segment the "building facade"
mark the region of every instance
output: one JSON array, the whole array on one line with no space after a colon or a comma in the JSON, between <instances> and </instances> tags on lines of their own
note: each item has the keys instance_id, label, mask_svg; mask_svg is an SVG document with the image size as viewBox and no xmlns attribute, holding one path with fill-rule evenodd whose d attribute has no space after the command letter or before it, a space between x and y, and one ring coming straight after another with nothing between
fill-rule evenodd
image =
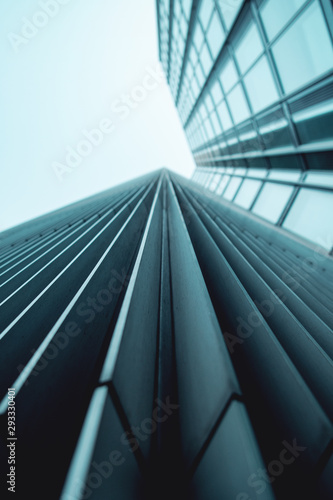
<instances>
[{"instance_id":1,"label":"building facade","mask_svg":"<svg viewBox=\"0 0 333 500\"><path fill-rule=\"evenodd\" d=\"M160 57L176 105L197 165L194 180L227 200L273 224L319 244L330 253L333 246L333 226L326 214L333 211L332 187L333 145L333 13L331 0L192 0L157 1Z\"/></svg>"},{"instance_id":2,"label":"building facade","mask_svg":"<svg viewBox=\"0 0 333 500\"><path fill-rule=\"evenodd\" d=\"M14 491L18 499L81 500L289 500L300 499L332 500L333 494L333 332L332 187L332 5L326 0L255 1L223 0L162 0L157 2L160 58L198 166L191 181L163 169L1 233L0 258L0 497L9 499Z\"/></svg>"},{"instance_id":3,"label":"building facade","mask_svg":"<svg viewBox=\"0 0 333 500\"><path fill-rule=\"evenodd\" d=\"M333 495L333 313L333 261L323 249L311 247L245 213L194 183L164 169L2 233L0 264L0 498L10 498L13 490L18 498L61 500L166 500L172 498L179 500L292 500L299 498L330 500Z\"/></svg>"}]
</instances>

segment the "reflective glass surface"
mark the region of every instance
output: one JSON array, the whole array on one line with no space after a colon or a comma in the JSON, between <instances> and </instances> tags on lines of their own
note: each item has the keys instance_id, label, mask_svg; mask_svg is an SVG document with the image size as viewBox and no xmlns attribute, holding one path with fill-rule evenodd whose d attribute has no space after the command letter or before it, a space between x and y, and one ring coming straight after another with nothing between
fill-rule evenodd
<instances>
[{"instance_id":1,"label":"reflective glass surface","mask_svg":"<svg viewBox=\"0 0 333 500\"><path fill-rule=\"evenodd\" d=\"M262 185L262 182L254 180L249 179L245 179L234 201L238 205L246 209L250 208L259 190Z\"/></svg>"},{"instance_id":2,"label":"reflective glass surface","mask_svg":"<svg viewBox=\"0 0 333 500\"><path fill-rule=\"evenodd\" d=\"M332 69L333 63L333 51L331 42L321 8L317 2L313 2L306 10L288 30L276 43L273 47L273 53L282 81L283 86L286 92L291 92L314 79L326 71Z\"/></svg>"},{"instance_id":3,"label":"reflective glass surface","mask_svg":"<svg viewBox=\"0 0 333 500\"><path fill-rule=\"evenodd\" d=\"M267 61L266 57L262 57L248 73L244 79L245 84L250 100L254 112L257 112L265 108L277 100L279 96Z\"/></svg>"},{"instance_id":4,"label":"reflective glass surface","mask_svg":"<svg viewBox=\"0 0 333 500\"><path fill-rule=\"evenodd\" d=\"M233 117L235 123L239 123L248 118L250 114L249 110L244 94L243 90L239 83L230 93L228 96L228 100Z\"/></svg>"},{"instance_id":5,"label":"reflective glass surface","mask_svg":"<svg viewBox=\"0 0 333 500\"><path fill-rule=\"evenodd\" d=\"M333 247L333 226L331 214L333 213L333 193L331 193L309 189L302 189L298 195L283 225L283 227L312 241L329 250Z\"/></svg>"},{"instance_id":6,"label":"reflective glass surface","mask_svg":"<svg viewBox=\"0 0 333 500\"><path fill-rule=\"evenodd\" d=\"M236 45L235 52L237 61L239 65L241 72L245 73L246 71L256 59L263 51L263 44L259 35L256 25L252 22L250 27L247 30L241 39Z\"/></svg>"},{"instance_id":7,"label":"reflective glass surface","mask_svg":"<svg viewBox=\"0 0 333 500\"><path fill-rule=\"evenodd\" d=\"M252 210L253 213L260 216L265 219L273 223L277 223L284 209L286 204L290 198L294 188L288 186L284 186L271 183L267 183L263 188Z\"/></svg>"},{"instance_id":8,"label":"reflective glass surface","mask_svg":"<svg viewBox=\"0 0 333 500\"><path fill-rule=\"evenodd\" d=\"M232 200L235 195L237 190L241 183L243 179L241 178L233 177L235 178L232 178L223 196L224 198L228 200Z\"/></svg>"},{"instance_id":9,"label":"reflective glass surface","mask_svg":"<svg viewBox=\"0 0 333 500\"><path fill-rule=\"evenodd\" d=\"M304 4L306 0L268 0L262 3L260 10L261 15L263 22L268 38L271 39L277 34L300 7Z\"/></svg>"}]
</instances>

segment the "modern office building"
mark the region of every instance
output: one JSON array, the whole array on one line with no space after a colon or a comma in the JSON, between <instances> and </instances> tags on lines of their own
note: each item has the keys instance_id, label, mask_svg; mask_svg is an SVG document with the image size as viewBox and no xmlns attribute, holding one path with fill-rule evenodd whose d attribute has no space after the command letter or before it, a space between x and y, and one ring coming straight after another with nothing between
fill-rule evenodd
<instances>
[{"instance_id":1,"label":"modern office building","mask_svg":"<svg viewBox=\"0 0 333 500\"><path fill-rule=\"evenodd\" d=\"M332 7L329 1L162 0L157 2L160 57L198 167L192 180L185 179L165 168L4 232L0 236L0 498L28 499L45 500L282 500L333 500L333 312L332 147L333 78L332 73Z\"/></svg>"},{"instance_id":2,"label":"modern office building","mask_svg":"<svg viewBox=\"0 0 333 500\"><path fill-rule=\"evenodd\" d=\"M331 0L173 0L157 1L160 56L182 122L197 165L194 180L227 200L269 222L319 244L331 252L333 245L333 226L327 214L333 212L333 45L333 10Z\"/></svg>"},{"instance_id":3,"label":"modern office building","mask_svg":"<svg viewBox=\"0 0 333 500\"><path fill-rule=\"evenodd\" d=\"M280 229L272 228L215 195L207 196L200 185L164 170L141 178L3 233L0 266L0 424L1 498L10 498L8 488L14 483L17 498L76 500L96 499L139 500L167 499L212 500L287 500L296 498L331 499L333 494L333 334L332 300L333 262L327 253L298 241ZM15 407L15 428L7 425ZM7 457L15 460L13 471Z\"/></svg>"}]
</instances>

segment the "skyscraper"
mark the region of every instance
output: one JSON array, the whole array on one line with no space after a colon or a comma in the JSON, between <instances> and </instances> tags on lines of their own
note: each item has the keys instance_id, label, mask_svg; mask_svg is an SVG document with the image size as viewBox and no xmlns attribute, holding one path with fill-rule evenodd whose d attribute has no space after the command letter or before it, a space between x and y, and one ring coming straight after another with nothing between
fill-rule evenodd
<instances>
[{"instance_id":1,"label":"skyscraper","mask_svg":"<svg viewBox=\"0 0 333 500\"><path fill-rule=\"evenodd\" d=\"M160 57L198 167L191 181L165 168L1 233L0 258L0 446L1 496L57 500L169 500L292 500L298 498L333 499L333 278L331 206L333 185L331 172L332 56L332 7L329 1L162 0L157 2Z\"/></svg>"},{"instance_id":2,"label":"skyscraper","mask_svg":"<svg viewBox=\"0 0 333 500\"><path fill-rule=\"evenodd\" d=\"M333 262L326 254L250 217L214 195L207 196L198 185L165 170L157 172L3 233L1 260L1 353L1 453L2 488L5 495L13 484L18 498L83 499L149 499L158 498L221 499L290 499L296 490L301 498L332 498L333 339L332 294Z\"/></svg>"},{"instance_id":3,"label":"skyscraper","mask_svg":"<svg viewBox=\"0 0 333 500\"><path fill-rule=\"evenodd\" d=\"M317 243L330 251L333 246L333 227L327 215L333 208L332 188L333 142L333 70L333 18L332 3L326 0L300 1L262 0L187 0L157 1L158 15L160 57L197 165L194 180L226 199L269 222Z\"/></svg>"}]
</instances>

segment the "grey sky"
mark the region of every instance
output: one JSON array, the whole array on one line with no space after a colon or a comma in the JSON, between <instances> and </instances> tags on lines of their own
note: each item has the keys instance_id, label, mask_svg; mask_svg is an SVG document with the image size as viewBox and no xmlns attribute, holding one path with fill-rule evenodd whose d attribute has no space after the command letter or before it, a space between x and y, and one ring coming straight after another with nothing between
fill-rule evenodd
<instances>
[{"instance_id":1,"label":"grey sky","mask_svg":"<svg viewBox=\"0 0 333 500\"><path fill-rule=\"evenodd\" d=\"M0 231L7 228L165 165L186 176L191 175L195 166L167 85L159 75L156 24L155 0L20 0L10 3L6 0L0 0L0 55L2 63L0 104L2 117L0 159L1 173L0 196Z\"/></svg>"}]
</instances>

